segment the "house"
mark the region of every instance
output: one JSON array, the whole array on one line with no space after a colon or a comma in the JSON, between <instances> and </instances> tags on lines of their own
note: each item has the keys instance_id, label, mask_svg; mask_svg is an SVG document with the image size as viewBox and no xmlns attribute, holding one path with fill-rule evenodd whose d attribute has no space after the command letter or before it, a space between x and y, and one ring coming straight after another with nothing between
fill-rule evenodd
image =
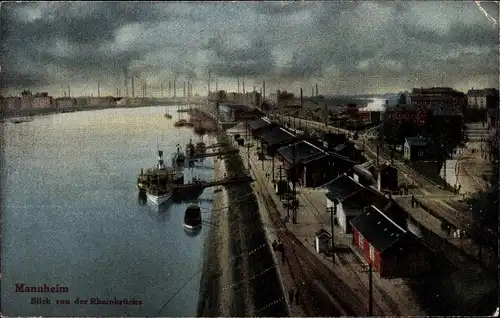
<instances>
[{"instance_id":1,"label":"house","mask_svg":"<svg viewBox=\"0 0 500 318\"><path fill-rule=\"evenodd\" d=\"M374 170L375 164L373 161L367 161L361 164L355 165L354 164L352 171L352 176L354 180L360 183L365 186L371 186L376 184L377 182L377 177L378 177Z\"/></svg>"},{"instance_id":2,"label":"house","mask_svg":"<svg viewBox=\"0 0 500 318\"><path fill-rule=\"evenodd\" d=\"M373 189L364 186L345 173L323 186L328 189L328 193L326 195L326 206L328 210L333 208L336 214L337 223L344 233L351 233L351 228L350 221L362 213L362 212L365 207L373 204L382 209L389 204L389 200L383 196L383 194L377 192Z\"/></svg>"},{"instance_id":3,"label":"house","mask_svg":"<svg viewBox=\"0 0 500 318\"><path fill-rule=\"evenodd\" d=\"M447 87L434 87L430 88L414 88L410 94L408 95L408 99L411 104L426 105L433 105L443 103L445 103L462 106L466 104L467 100L466 96L463 92L457 91L451 88Z\"/></svg>"},{"instance_id":4,"label":"house","mask_svg":"<svg viewBox=\"0 0 500 318\"><path fill-rule=\"evenodd\" d=\"M332 237L331 234L324 229L319 229L315 234L315 247L317 252L320 253L326 253L330 250Z\"/></svg>"},{"instance_id":5,"label":"house","mask_svg":"<svg viewBox=\"0 0 500 318\"><path fill-rule=\"evenodd\" d=\"M464 116L460 107L446 104L433 106L430 110L429 124L430 130L430 134L433 136L438 136L444 133L454 139L461 139L462 133L462 129L464 121ZM443 131L442 127L446 127L446 131Z\"/></svg>"},{"instance_id":6,"label":"house","mask_svg":"<svg viewBox=\"0 0 500 318\"><path fill-rule=\"evenodd\" d=\"M367 263L371 263L375 271L377 271L382 278L398 278L409 277L426 273L431 270L432 266L434 252L412 233L404 229L393 221L379 209L372 205L368 207L357 217L350 221L353 231L353 236L352 243L362 254Z\"/></svg>"},{"instance_id":7,"label":"house","mask_svg":"<svg viewBox=\"0 0 500 318\"><path fill-rule=\"evenodd\" d=\"M286 145L298 140L301 138L296 136L296 135L284 128L279 126L271 126L261 129L257 134L258 140L260 140L261 145L262 153L266 154L270 156L274 156L279 148Z\"/></svg>"},{"instance_id":8,"label":"house","mask_svg":"<svg viewBox=\"0 0 500 318\"><path fill-rule=\"evenodd\" d=\"M429 154L428 148L430 144L428 138L418 137L409 137L405 138L404 149L404 156L405 160L409 160L413 161L425 159Z\"/></svg>"},{"instance_id":9,"label":"house","mask_svg":"<svg viewBox=\"0 0 500 318\"><path fill-rule=\"evenodd\" d=\"M473 88L467 92L467 104L469 108L483 109L492 108L498 107L498 90L494 89L473 90Z\"/></svg>"},{"instance_id":10,"label":"house","mask_svg":"<svg viewBox=\"0 0 500 318\"><path fill-rule=\"evenodd\" d=\"M294 166L295 164L295 173L297 173L297 181L302 185L306 187L316 187L330 180L332 176L331 169L333 162L330 155L324 150L308 141L302 140L287 146L282 147L277 150L280 159L284 162L289 180L294 180L292 178Z\"/></svg>"},{"instance_id":11,"label":"house","mask_svg":"<svg viewBox=\"0 0 500 318\"><path fill-rule=\"evenodd\" d=\"M251 133L254 138L257 138L257 135L259 131L265 128L271 127L273 126L277 126L279 125L273 122L268 118L266 117L262 117L248 122L247 126Z\"/></svg>"}]
</instances>

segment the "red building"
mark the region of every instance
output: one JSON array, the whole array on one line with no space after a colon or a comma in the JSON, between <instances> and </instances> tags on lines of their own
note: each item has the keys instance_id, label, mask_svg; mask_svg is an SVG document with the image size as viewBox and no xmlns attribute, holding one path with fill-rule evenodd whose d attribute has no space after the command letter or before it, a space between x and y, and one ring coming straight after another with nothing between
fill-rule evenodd
<instances>
[{"instance_id":1,"label":"red building","mask_svg":"<svg viewBox=\"0 0 500 318\"><path fill-rule=\"evenodd\" d=\"M361 251L366 261L372 264L374 270L379 272L380 277L387 278L394 278L409 277L426 273L432 268L432 263L434 252L412 233L402 228L393 221L380 210L373 205L368 207L357 217L351 220L351 224L353 229L353 244L357 249Z\"/></svg>"}]
</instances>

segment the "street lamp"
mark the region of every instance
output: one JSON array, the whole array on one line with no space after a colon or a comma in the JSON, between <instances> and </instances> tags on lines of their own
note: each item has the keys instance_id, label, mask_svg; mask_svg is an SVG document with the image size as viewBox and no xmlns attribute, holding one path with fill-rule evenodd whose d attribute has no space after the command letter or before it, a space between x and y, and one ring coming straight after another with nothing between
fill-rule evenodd
<instances>
[{"instance_id":1,"label":"street lamp","mask_svg":"<svg viewBox=\"0 0 500 318\"><path fill-rule=\"evenodd\" d=\"M334 225L334 220L336 216L337 208L337 202L334 202L337 200L334 200L333 205L333 207L331 207L327 208L327 212L331 213L330 214L331 220L331 225L332 245L332 259L334 265L336 263L335 256L335 244Z\"/></svg>"}]
</instances>

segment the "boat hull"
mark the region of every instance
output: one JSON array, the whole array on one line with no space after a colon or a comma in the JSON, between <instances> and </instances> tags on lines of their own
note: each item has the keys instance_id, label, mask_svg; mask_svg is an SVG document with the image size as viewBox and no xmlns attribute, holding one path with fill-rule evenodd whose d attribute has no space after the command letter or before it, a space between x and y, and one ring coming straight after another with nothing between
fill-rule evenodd
<instances>
[{"instance_id":1,"label":"boat hull","mask_svg":"<svg viewBox=\"0 0 500 318\"><path fill-rule=\"evenodd\" d=\"M168 193L163 195L155 195L148 192L146 194L148 201L158 206L163 204L167 202L171 199L172 195L172 193Z\"/></svg>"}]
</instances>

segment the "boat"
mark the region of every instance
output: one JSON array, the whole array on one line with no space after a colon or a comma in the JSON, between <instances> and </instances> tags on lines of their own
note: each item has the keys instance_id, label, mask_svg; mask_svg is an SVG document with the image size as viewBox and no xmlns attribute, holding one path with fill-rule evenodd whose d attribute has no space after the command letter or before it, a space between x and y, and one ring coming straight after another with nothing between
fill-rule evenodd
<instances>
[{"instance_id":1,"label":"boat","mask_svg":"<svg viewBox=\"0 0 500 318\"><path fill-rule=\"evenodd\" d=\"M201 228L202 224L201 209L198 205L194 204L190 204L186 209L184 217L184 226L186 229L193 230Z\"/></svg>"},{"instance_id":2,"label":"boat","mask_svg":"<svg viewBox=\"0 0 500 318\"><path fill-rule=\"evenodd\" d=\"M158 154L159 158L156 167L147 170L145 173L142 168L137 180L137 185L140 192L147 192L151 188L155 187L160 189L164 189L169 188L173 185L178 184L184 184L184 175L182 171L175 170L173 167L169 167L165 166L163 158L163 151L158 150Z\"/></svg>"},{"instance_id":3,"label":"boat","mask_svg":"<svg viewBox=\"0 0 500 318\"><path fill-rule=\"evenodd\" d=\"M181 148L179 144L177 144L177 152L174 153L172 157L172 164L175 166L183 166L185 163L186 156L185 155L181 150Z\"/></svg>"},{"instance_id":4,"label":"boat","mask_svg":"<svg viewBox=\"0 0 500 318\"><path fill-rule=\"evenodd\" d=\"M190 141L186 146L185 154L188 159L191 160L197 160L195 159L191 159L196 156L196 151L195 147L190 138Z\"/></svg>"},{"instance_id":5,"label":"boat","mask_svg":"<svg viewBox=\"0 0 500 318\"><path fill-rule=\"evenodd\" d=\"M188 123L187 120L183 119L182 119L178 120L178 121L174 123L174 127L182 127L186 125Z\"/></svg>"},{"instance_id":6,"label":"boat","mask_svg":"<svg viewBox=\"0 0 500 318\"><path fill-rule=\"evenodd\" d=\"M172 119L172 115L171 115L167 113L163 116L168 119Z\"/></svg>"},{"instance_id":7,"label":"boat","mask_svg":"<svg viewBox=\"0 0 500 318\"><path fill-rule=\"evenodd\" d=\"M195 147L195 151L197 155L205 155L206 153L206 144L203 142L201 141L197 143Z\"/></svg>"},{"instance_id":8,"label":"boat","mask_svg":"<svg viewBox=\"0 0 500 318\"><path fill-rule=\"evenodd\" d=\"M172 190L168 188L162 188L152 187L154 188L149 188L146 192L146 194L148 201L154 204L159 206L169 201L172 197Z\"/></svg>"}]
</instances>

